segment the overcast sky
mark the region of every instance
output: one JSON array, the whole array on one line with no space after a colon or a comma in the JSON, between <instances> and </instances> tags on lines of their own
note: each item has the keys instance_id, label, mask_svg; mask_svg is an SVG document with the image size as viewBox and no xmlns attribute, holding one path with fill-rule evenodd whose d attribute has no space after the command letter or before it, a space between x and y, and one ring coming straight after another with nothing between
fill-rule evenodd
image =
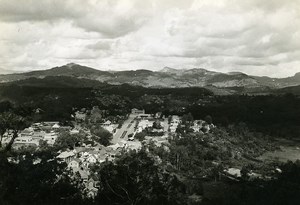
<instances>
[{"instance_id":1,"label":"overcast sky","mask_svg":"<svg viewBox=\"0 0 300 205\"><path fill-rule=\"evenodd\" d=\"M300 71L300 0L0 0L0 73L8 73L32 70L47 69L72 62L105 70L144 69L159 70L166 66L176 68L204 68L221 72L238 71L253 75L266 75L274 77L281 77L290 76Z\"/></svg>"}]
</instances>

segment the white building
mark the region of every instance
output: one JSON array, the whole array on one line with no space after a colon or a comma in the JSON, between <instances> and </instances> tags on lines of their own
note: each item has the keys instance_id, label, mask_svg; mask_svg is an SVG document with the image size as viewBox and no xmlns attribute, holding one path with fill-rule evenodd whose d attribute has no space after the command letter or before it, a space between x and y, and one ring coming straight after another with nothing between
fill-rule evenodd
<instances>
[{"instance_id":1,"label":"white building","mask_svg":"<svg viewBox=\"0 0 300 205\"><path fill-rule=\"evenodd\" d=\"M44 142L45 140L48 144L53 145L55 142L58 136L57 133L56 133L52 131L50 133L46 133L44 137Z\"/></svg>"},{"instance_id":2,"label":"white building","mask_svg":"<svg viewBox=\"0 0 300 205\"><path fill-rule=\"evenodd\" d=\"M145 114L145 110L141 110L134 108L131 110L132 115L133 114Z\"/></svg>"},{"instance_id":3,"label":"white building","mask_svg":"<svg viewBox=\"0 0 300 205\"><path fill-rule=\"evenodd\" d=\"M82 162L78 159L76 158L74 159L73 159L69 162L68 167L74 169L75 167L75 169L80 167L80 162Z\"/></svg>"},{"instance_id":4,"label":"white building","mask_svg":"<svg viewBox=\"0 0 300 205\"><path fill-rule=\"evenodd\" d=\"M61 153L57 156L57 158L62 160L66 162L67 163L68 163L73 160L73 159L75 155L76 154L72 151L65 151Z\"/></svg>"},{"instance_id":5,"label":"white building","mask_svg":"<svg viewBox=\"0 0 300 205\"><path fill-rule=\"evenodd\" d=\"M141 120L138 125L137 130L137 132L141 132L148 127L152 127L153 123L154 122L150 122L149 120Z\"/></svg>"},{"instance_id":6,"label":"white building","mask_svg":"<svg viewBox=\"0 0 300 205\"><path fill-rule=\"evenodd\" d=\"M90 163L96 163L97 161L97 156L93 155L89 155L87 158L87 161Z\"/></svg>"},{"instance_id":7,"label":"white building","mask_svg":"<svg viewBox=\"0 0 300 205\"><path fill-rule=\"evenodd\" d=\"M13 147L17 149L21 147L26 147L31 146L35 147L39 146L39 141L31 139L33 138L29 136L24 136L26 137L20 137L16 138L14 142Z\"/></svg>"}]
</instances>

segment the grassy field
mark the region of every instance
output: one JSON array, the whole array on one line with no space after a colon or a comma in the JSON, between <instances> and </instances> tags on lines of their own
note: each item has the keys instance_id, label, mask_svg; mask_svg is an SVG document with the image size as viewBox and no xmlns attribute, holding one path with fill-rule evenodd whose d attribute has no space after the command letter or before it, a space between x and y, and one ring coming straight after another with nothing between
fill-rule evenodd
<instances>
[{"instance_id":1,"label":"grassy field","mask_svg":"<svg viewBox=\"0 0 300 205\"><path fill-rule=\"evenodd\" d=\"M299 141L291 140L283 140L281 139L277 141L280 146L280 148L281 149L270 152L267 152L260 156L259 159L264 160L277 160L281 162L285 162L289 160L292 161L300 160L300 143Z\"/></svg>"}]
</instances>

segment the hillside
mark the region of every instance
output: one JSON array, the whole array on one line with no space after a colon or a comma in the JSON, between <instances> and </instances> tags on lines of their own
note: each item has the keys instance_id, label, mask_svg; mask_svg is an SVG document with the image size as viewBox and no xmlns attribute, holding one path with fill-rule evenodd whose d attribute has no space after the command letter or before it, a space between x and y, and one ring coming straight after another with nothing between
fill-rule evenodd
<instances>
[{"instance_id":1,"label":"hillside","mask_svg":"<svg viewBox=\"0 0 300 205\"><path fill-rule=\"evenodd\" d=\"M296 95L300 95L300 86L290 86L292 87L287 87L276 90L275 92L281 94L287 93L291 93Z\"/></svg>"},{"instance_id":2,"label":"hillside","mask_svg":"<svg viewBox=\"0 0 300 205\"><path fill-rule=\"evenodd\" d=\"M38 78L32 77L20 80L4 83L2 84L9 85L15 85L25 87L23 86L32 87L40 87L59 88L64 88L68 87L73 88L85 88L102 87L108 84L104 83L103 83L96 80L92 80L83 78L79 78L67 76L47 76L43 78Z\"/></svg>"},{"instance_id":3,"label":"hillside","mask_svg":"<svg viewBox=\"0 0 300 205\"><path fill-rule=\"evenodd\" d=\"M166 67L158 71L142 70L116 71L103 71L88 67L72 63L58 67L55 67L47 70L43 70L14 74L0 75L0 82L2 83L28 79L29 78L36 78L41 79L47 77L54 76L75 77L73 78L85 79L108 83L114 85L118 85L126 83L145 87L164 88L195 87L203 87L208 86L214 88L225 88L229 89L234 87L250 89L267 90L269 87L273 89L300 85L300 72L294 76L286 78L276 78L252 76L239 72L221 73L207 70L202 68L186 69L177 69Z\"/></svg>"}]
</instances>

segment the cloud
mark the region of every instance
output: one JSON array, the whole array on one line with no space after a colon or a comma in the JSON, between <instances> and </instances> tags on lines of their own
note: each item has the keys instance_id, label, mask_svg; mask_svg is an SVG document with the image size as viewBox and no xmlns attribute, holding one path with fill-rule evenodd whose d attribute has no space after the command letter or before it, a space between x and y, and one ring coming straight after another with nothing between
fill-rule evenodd
<instances>
[{"instance_id":1,"label":"cloud","mask_svg":"<svg viewBox=\"0 0 300 205\"><path fill-rule=\"evenodd\" d=\"M234 68L242 69L248 66L248 73L252 72L254 67L260 67L263 71L265 66L279 66L287 61L292 62L299 59L291 53L300 50L300 45L298 40L300 28L300 22L299 13L290 6L283 4L278 4L269 6L269 4L259 7L254 4L251 5L252 9L247 8L243 5L230 7L233 1L216 1L214 5L209 3L195 5L187 10L170 10L166 15L165 26L167 35L163 36L158 43L151 44L149 48L149 53L156 56L161 57L174 56L172 57L196 59L198 66L203 67L208 66L213 69L223 69L229 71ZM285 56L284 58L277 56ZM204 61L198 59L205 59Z\"/></svg>"},{"instance_id":2,"label":"cloud","mask_svg":"<svg viewBox=\"0 0 300 205\"><path fill-rule=\"evenodd\" d=\"M67 0L61 1L45 0L41 1L31 0L26 1L24 0L18 1L20 0L1 0L0 3L1 4L0 9L0 19L4 21L12 22L29 21L47 21L56 20L64 18L77 18L81 16L80 8L74 7L74 1Z\"/></svg>"},{"instance_id":3,"label":"cloud","mask_svg":"<svg viewBox=\"0 0 300 205\"><path fill-rule=\"evenodd\" d=\"M150 12L151 10L151 4L147 4L147 2L143 2L141 5L141 1L136 0L131 1L122 0L118 1L100 1L101 3L97 2L93 7L95 9L90 9L83 17L78 19L74 21L74 24L88 31L97 32L101 33L105 37L111 37L111 38L123 36L127 34L137 30L144 25L151 16Z\"/></svg>"},{"instance_id":4,"label":"cloud","mask_svg":"<svg viewBox=\"0 0 300 205\"><path fill-rule=\"evenodd\" d=\"M26 0L0 0L0 68L14 70L32 70L48 68L70 62L79 63L97 68L116 69L159 69L165 66L180 68L187 68L200 67L224 72L239 70L246 73L262 75L285 76L291 75L300 70L299 54L300 50L300 1L271 0L267 1L255 0L216 0L212 1L182 0L88 0L83 2L79 0Z\"/></svg>"},{"instance_id":5,"label":"cloud","mask_svg":"<svg viewBox=\"0 0 300 205\"><path fill-rule=\"evenodd\" d=\"M84 29L90 32L97 32L105 37L110 38L120 37L138 29L148 19L149 15L147 8L148 4L141 4L140 1L121 0L113 1L105 0L101 1L87 0L83 3L79 0L66 0L62 1L58 0L45 0L41 1L33 0L26 1L12 0L1 0L0 13L0 20L8 22L22 22L26 21L37 22L43 21L53 23L62 20L70 20L74 25ZM144 8L142 12L138 12L140 7Z\"/></svg>"},{"instance_id":6,"label":"cloud","mask_svg":"<svg viewBox=\"0 0 300 205\"><path fill-rule=\"evenodd\" d=\"M96 50L110 50L112 47L113 41L107 40L101 40L97 42L86 46L86 48Z\"/></svg>"},{"instance_id":7,"label":"cloud","mask_svg":"<svg viewBox=\"0 0 300 205\"><path fill-rule=\"evenodd\" d=\"M103 19L103 16L97 17L90 15L85 16L85 17L75 20L73 24L84 29L87 31L92 32L97 32L101 34L103 36L109 38L114 38L126 35L138 29L142 26L146 19L144 18L140 19L136 19L134 16L126 17L121 16L109 17L109 15L106 16L109 18Z\"/></svg>"}]
</instances>

